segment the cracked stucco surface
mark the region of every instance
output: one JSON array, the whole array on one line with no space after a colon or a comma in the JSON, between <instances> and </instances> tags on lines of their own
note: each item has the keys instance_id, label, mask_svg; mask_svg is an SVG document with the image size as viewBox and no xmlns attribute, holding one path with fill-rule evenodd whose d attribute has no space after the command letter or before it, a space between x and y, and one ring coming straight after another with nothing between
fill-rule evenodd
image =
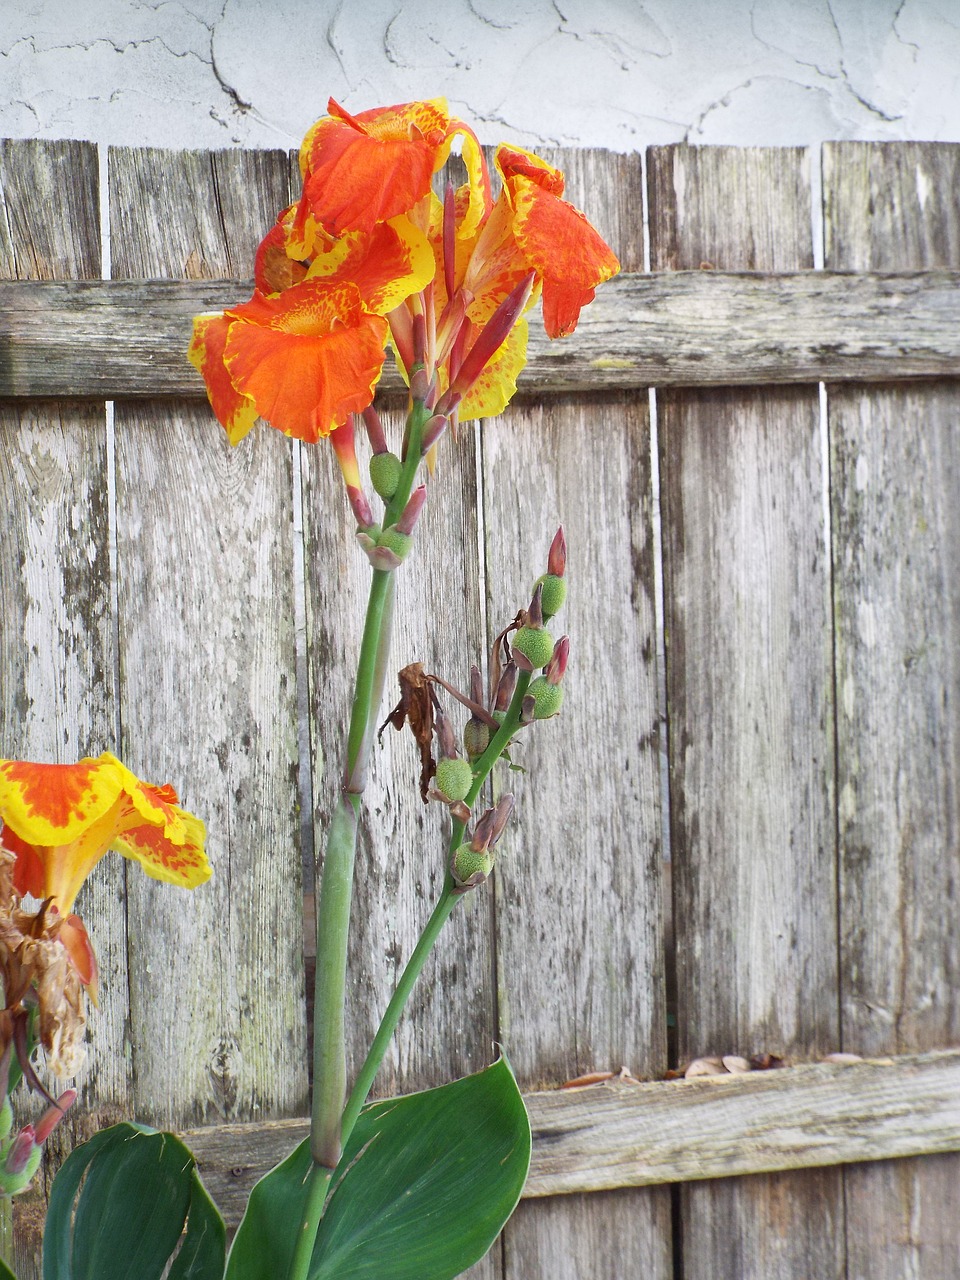
<instances>
[{"instance_id":1,"label":"cracked stucco surface","mask_svg":"<svg viewBox=\"0 0 960 1280\"><path fill-rule=\"evenodd\" d=\"M175 146L294 146L331 94L353 109L420 96L444 95L486 142L503 138L527 144L596 145L623 151L671 141L747 144L815 143L827 138L960 140L960 0L694 0L0 0L0 136L76 137L116 144Z\"/></svg>"}]
</instances>

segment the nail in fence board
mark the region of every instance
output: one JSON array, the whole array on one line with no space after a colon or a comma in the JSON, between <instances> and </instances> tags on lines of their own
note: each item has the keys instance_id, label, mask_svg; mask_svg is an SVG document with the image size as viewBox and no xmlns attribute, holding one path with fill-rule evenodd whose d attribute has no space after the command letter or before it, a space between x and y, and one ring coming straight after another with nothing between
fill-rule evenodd
<instances>
[{"instance_id":1,"label":"nail in fence board","mask_svg":"<svg viewBox=\"0 0 960 1280\"><path fill-rule=\"evenodd\" d=\"M770 1052L806 1056L833 1049L837 1044L836 940L829 574L824 535L818 392L811 388L668 392L658 396L662 507L671 820L678 991L678 1039L680 1060L706 1054ZM800 149L775 150L671 147L649 151L651 266L655 269L796 270L812 267L808 156ZM840 1277L844 1265L840 1175L832 1169L683 1187L681 1250L685 1280L722 1274L741 1277Z\"/></svg>"},{"instance_id":2,"label":"nail in fence board","mask_svg":"<svg viewBox=\"0 0 960 1280\"><path fill-rule=\"evenodd\" d=\"M935 382L919 387L830 387L837 685L843 1036L845 1047L859 1053L901 1053L956 1045L960 1037L960 661L960 384ZM841 143L824 148L825 265L850 270L960 267L960 145ZM960 1275L960 1155L849 1168L845 1175L850 1275L889 1280L909 1273L940 1280Z\"/></svg>"}]
</instances>

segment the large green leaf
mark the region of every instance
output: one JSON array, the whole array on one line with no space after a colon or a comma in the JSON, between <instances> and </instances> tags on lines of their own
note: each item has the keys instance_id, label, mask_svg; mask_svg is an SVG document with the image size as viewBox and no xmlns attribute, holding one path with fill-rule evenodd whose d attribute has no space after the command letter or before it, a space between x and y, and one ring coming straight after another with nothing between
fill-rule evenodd
<instances>
[{"instance_id":1,"label":"large green leaf","mask_svg":"<svg viewBox=\"0 0 960 1280\"><path fill-rule=\"evenodd\" d=\"M501 1059L487 1070L433 1090L373 1104L362 1111L333 1180L333 1191L320 1226L309 1275L311 1280L442 1280L458 1275L486 1253L518 1201L529 1165L531 1142L529 1123L521 1096L507 1061ZM306 1178L312 1163L306 1139L285 1160L255 1185L230 1252L225 1280L277 1280L287 1274L306 1202Z\"/></svg>"},{"instance_id":2,"label":"large green leaf","mask_svg":"<svg viewBox=\"0 0 960 1280\"><path fill-rule=\"evenodd\" d=\"M14 1273L4 1261L0 1258L0 1280L18 1280Z\"/></svg>"},{"instance_id":3,"label":"large green leaf","mask_svg":"<svg viewBox=\"0 0 960 1280\"><path fill-rule=\"evenodd\" d=\"M524 1104L509 1065L503 1058L486 1070L433 1090L371 1105L364 1110L347 1145L318 1235L309 1280L450 1280L485 1255L519 1200L530 1161L531 1135Z\"/></svg>"},{"instance_id":4,"label":"large green leaf","mask_svg":"<svg viewBox=\"0 0 960 1280\"><path fill-rule=\"evenodd\" d=\"M191 1153L176 1136L126 1122L101 1132L71 1154L54 1180L44 1234L43 1267L44 1280L161 1280L222 1280L225 1255L225 1224L202 1185Z\"/></svg>"}]
</instances>

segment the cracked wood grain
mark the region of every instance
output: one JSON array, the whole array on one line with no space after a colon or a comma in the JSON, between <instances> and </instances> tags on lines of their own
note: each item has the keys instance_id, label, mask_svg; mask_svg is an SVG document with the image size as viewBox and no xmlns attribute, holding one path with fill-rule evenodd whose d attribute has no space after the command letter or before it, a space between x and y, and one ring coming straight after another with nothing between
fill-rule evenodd
<instances>
[{"instance_id":1,"label":"cracked wood grain","mask_svg":"<svg viewBox=\"0 0 960 1280\"><path fill-rule=\"evenodd\" d=\"M830 388L829 415L832 450L842 948L843 1047L859 1053L908 1052L943 1047L960 1041L960 792L960 382L911 387ZM840 143L825 148L826 264L847 270L956 268L960 263L960 145ZM845 1179L850 1275L888 1280L913 1272L929 1280L947 1280L960 1274L959 1156L847 1170Z\"/></svg>"},{"instance_id":2,"label":"cracked wood grain","mask_svg":"<svg viewBox=\"0 0 960 1280\"><path fill-rule=\"evenodd\" d=\"M203 404L119 402L116 407L119 625L124 753L131 767L176 784L184 804L205 820L213 879L192 894L137 876L130 876L130 1044L137 1118L163 1125L296 1113L306 1105L307 1088L294 623L291 446L275 432L258 432L234 450ZM109 154L112 268L127 277L235 274L248 264L257 243L290 196L291 168L287 153L173 153L116 149Z\"/></svg>"},{"instance_id":3,"label":"cracked wood grain","mask_svg":"<svg viewBox=\"0 0 960 1280\"><path fill-rule=\"evenodd\" d=\"M533 326L522 388L524 395L641 388L647 385L733 385L926 379L960 374L960 271L901 271L885 273L682 271L646 275L628 274L605 285L571 337L551 343ZM0 283L0 396L27 397L62 395L104 397L203 396L198 373L182 359L194 313L226 308L250 295L250 281L213 282L201 256L183 262L183 280ZM391 364L384 373L383 389L397 393L402 385Z\"/></svg>"},{"instance_id":4,"label":"cracked wood grain","mask_svg":"<svg viewBox=\"0 0 960 1280\"><path fill-rule=\"evenodd\" d=\"M678 983L678 1052L682 1059L720 1051L808 1056L828 1051L838 1041L829 572L824 539L818 393L811 387L740 390L671 390L658 395L674 909ZM689 268L706 259L720 269L787 270L812 266L807 156L799 149L679 148L649 152L651 266ZM842 1189L838 1173L807 1171L685 1187L681 1199L683 1273L686 1279L843 1276Z\"/></svg>"},{"instance_id":5,"label":"cracked wood grain","mask_svg":"<svg viewBox=\"0 0 960 1280\"><path fill-rule=\"evenodd\" d=\"M570 593L552 633L572 636L563 716L523 732L515 759L528 771L515 782L504 770L495 786L517 792L517 806L496 872L497 983L501 1041L524 1089L573 1077L603 1062L625 1062L644 1074L660 1074L666 1066L666 1021L660 881L660 806L654 603L654 564L647 394L586 394L543 397L539 403L512 406L499 418L483 422L482 439L487 562L488 628L491 638L528 600L556 528L562 522L567 540ZM614 1191L521 1205L504 1232L505 1277L514 1280L543 1275L559 1280L615 1280L632 1274L663 1280L671 1274L669 1194L662 1188L646 1192ZM568 196L602 229L629 270L641 269L642 188L640 162L599 152L550 152L546 159L565 170Z\"/></svg>"}]
</instances>

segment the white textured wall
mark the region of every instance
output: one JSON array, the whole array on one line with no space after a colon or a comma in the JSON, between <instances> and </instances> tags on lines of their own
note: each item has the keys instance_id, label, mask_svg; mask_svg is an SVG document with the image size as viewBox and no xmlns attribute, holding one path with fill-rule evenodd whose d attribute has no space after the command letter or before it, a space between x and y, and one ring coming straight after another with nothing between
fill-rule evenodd
<instances>
[{"instance_id":1,"label":"white textured wall","mask_svg":"<svg viewBox=\"0 0 960 1280\"><path fill-rule=\"evenodd\" d=\"M600 145L627 152L653 142L812 143L827 138L960 140L960 0L617 0L0 0L0 136L79 137L108 143L206 147L295 145L331 93L351 109L445 94L455 112L474 124L483 141Z\"/></svg>"}]
</instances>

